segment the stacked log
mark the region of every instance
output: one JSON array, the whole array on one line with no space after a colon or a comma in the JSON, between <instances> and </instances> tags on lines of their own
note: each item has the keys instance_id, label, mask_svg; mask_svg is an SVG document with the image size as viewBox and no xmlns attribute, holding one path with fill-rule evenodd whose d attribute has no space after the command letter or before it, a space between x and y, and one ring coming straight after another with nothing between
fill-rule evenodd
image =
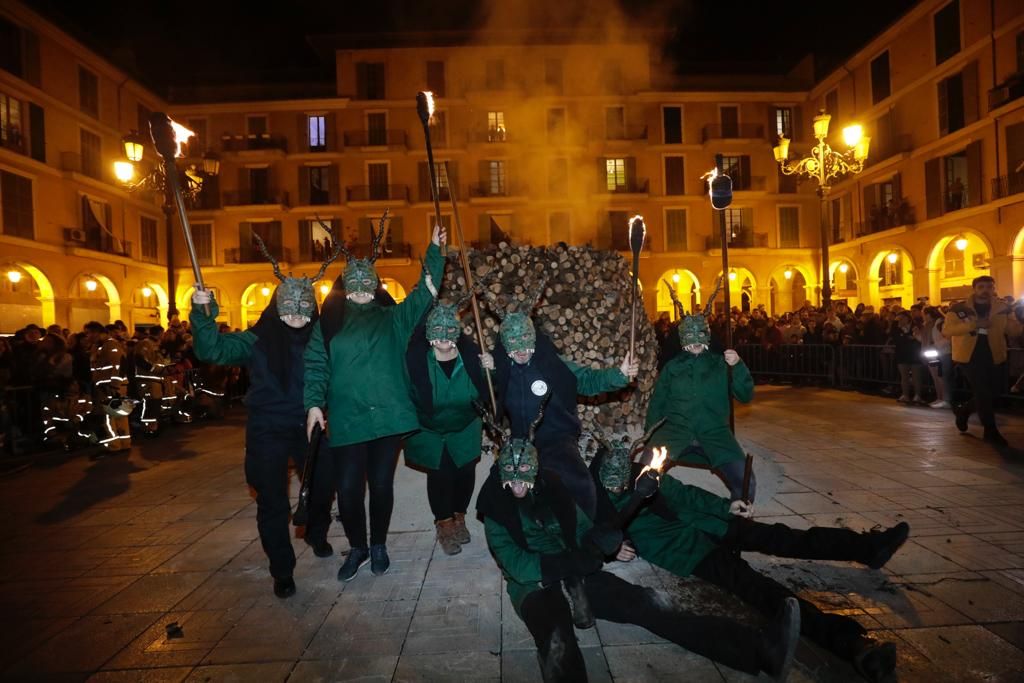
<instances>
[{"instance_id":1,"label":"stacked log","mask_svg":"<svg viewBox=\"0 0 1024 683\"><path fill-rule=\"evenodd\" d=\"M467 256L479 296L486 349L493 349L501 319L505 312L533 300L543 285L543 291L533 311L534 322L552 341L562 356L581 365L595 368L618 367L628 353L631 317L630 297L631 283L629 263L617 252L598 250L588 246L564 246L538 247L513 245L502 242L480 250L468 249ZM588 399L581 397L578 410L585 432L608 435L640 431L656 376L657 341L641 304L638 300L636 346L640 369L636 381L625 390ZM452 300L467 290L465 278L457 253L449 253L442 296ZM476 336L472 318L467 309L463 322L467 335Z\"/></svg>"}]
</instances>

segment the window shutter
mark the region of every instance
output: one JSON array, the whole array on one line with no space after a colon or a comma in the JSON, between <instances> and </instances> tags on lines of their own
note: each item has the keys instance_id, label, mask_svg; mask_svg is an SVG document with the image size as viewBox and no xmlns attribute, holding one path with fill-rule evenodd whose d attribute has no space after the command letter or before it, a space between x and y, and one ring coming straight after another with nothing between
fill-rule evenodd
<instances>
[{"instance_id":1,"label":"window shutter","mask_svg":"<svg viewBox=\"0 0 1024 683\"><path fill-rule=\"evenodd\" d=\"M310 169L306 166L300 166L298 170L299 200L299 206L307 206L310 202Z\"/></svg>"},{"instance_id":2,"label":"window shutter","mask_svg":"<svg viewBox=\"0 0 1024 683\"><path fill-rule=\"evenodd\" d=\"M750 157L746 155L740 156L740 172L741 178L737 185L737 189L752 189Z\"/></svg>"},{"instance_id":3,"label":"window shutter","mask_svg":"<svg viewBox=\"0 0 1024 683\"><path fill-rule=\"evenodd\" d=\"M250 223L244 221L239 223L239 249L240 255L247 254L255 249L254 241L252 237L252 227Z\"/></svg>"},{"instance_id":4,"label":"window shutter","mask_svg":"<svg viewBox=\"0 0 1024 683\"><path fill-rule=\"evenodd\" d=\"M601 249L610 249L613 243L612 230L612 214L606 211L602 213L598 220L598 231L596 248Z\"/></svg>"},{"instance_id":5,"label":"window shutter","mask_svg":"<svg viewBox=\"0 0 1024 683\"><path fill-rule=\"evenodd\" d=\"M741 224L743 228L743 236L749 236L748 239L753 239L754 226L753 215L753 208L741 208Z\"/></svg>"},{"instance_id":6,"label":"window shutter","mask_svg":"<svg viewBox=\"0 0 1024 683\"><path fill-rule=\"evenodd\" d=\"M328 168L328 185L329 203L332 205L337 205L341 203L340 196L340 188L339 165L331 163Z\"/></svg>"},{"instance_id":7,"label":"window shutter","mask_svg":"<svg viewBox=\"0 0 1024 683\"><path fill-rule=\"evenodd\" d=\"M300 255L297 261L304 262L313 260L311 240L312 221L305 219L300 219L298 223L299 236L299 247Z\"/></svg>"},{"instance_id":8,"label":"window shutter","mask_svg":"<svg viewBox=\"0 0 1024 683\"><path fill-rule=\"evenodd\" d=\"M795 105L792 109L792 137L793 141L797 141L802 140L804 135L802 122L801 107Z\"/></svg>"},{"instance_id":9,"label":"window shutter","mask_svg":"<svg viewBox=\"0 0 1024 683\"><path fill-rule=\"evenodd\" d=\"M765 130L769 143L774 146L778 142L779 136L777 128L776 114L778 107L771 105L767 106L767 124Z\"/></svg>"},{"instance_id":10,"label":"window shutter","mask_svg":"<svg viewBox=\"0 0 1024 683\"><path fill-rule=\"evenodd\" d=\"M896 173L893 177L891 182L893 187L893 197L895 200L898 206L902 198L901 173Z\"/></svg>"},{"instance_id":11,"label":"window shutter","mask_svg":"<svg viewBox=\"0 0 1024 683\"><path fill-rule=\"evenodd\" d=\"M238 186L240 195L244 196L249 190L250 178L250 169L242 167L238 169L238 177L239 175Z\"/></svg>"},{"instance_id":12,"label":"window shutter","mask_svg":"<svg viewBox=\"0 0 1024 683\"><path fill-rule=\"evenodd\" d=\"M478 176L481 187L485 196L490 190L490 183L491 183L489 162L486 160L482 160L478 162Z\"/></svg>"},{"instance_id":13,"label":"window shutter","mask_svg":"<svg viewBox=\"0 0 1024 683\"><path fill-rule=\"evenodd\" d=\"M979 206L983 201L983 194L982 187L983 181L981 140L970 143L966 148L967 164L967 185L966 189L967 197L967 206Z\"/></svg>"},{"instance_id":14,"label":"window shutter","mask_svg":"<svg viewBox=\"0 0 1024 683\"><path fill-rule=\"evenodd\" d=\"M22 28L22 59L23 71L22 76L24 80L37 87L41 87L41 74L39 40L38 35L34 32L28 29Z\"/></svg>"},{"instance_id":15,"label":"window shutter","mask_svg":"<svg viewBox=\"0 0 1024 683\"><path fill-rule=\"evenodd\" d=\"M625 162L626 183L628 190L626 191L637 191L637 187L639 184L637 176L636 157L626 157Z\"/></svg>"},{"instance_id":16,"label":"window shutter","mask_svg":"<svg viewBox=\"0 0 1024 683\"><path fill-rule=\"evenodd\" d=\"M927 218L934 218L942 215L943 211L943 195L941 183L941 158L935 158L925 162L926 202L926 214Z\"/></svg>"},{"instance_id":17,"label":"window shutter","mask_svg":"<svg viewBox=\"0 0 1024 683\"><path fill-rule=\"evenodd\" d=\"M682 157L667 157L664 159L665 169L665 193L668 195L681 195L685 194L685 184L684 165Z\"/></svg>"},{"instance_id":18,"label":"window shutter","mask_svg":"<svg viewBox=\"0 0 1024 683\"><path fill-rule=\"evenodd\" d=\"M596 159L597 169L597 187L599 193L608 193L608 176L606 158L600 157Z\"/></svg>"},{"instance_id":19,"label":"window shutter","mask_svg":"<svg viewBox=\"0 0 1024 683\"><path fill-rule=\"evenodd\" d=\"M939 120L939 131L941 137L949 133L949 116L948 79L942 79L937 85L937 93Z\"/></svg>"},{"instance_id":20,"label":"window shutter","mask_svg":"<svg viewBox=\"0 0 1024 683\"><path fill-rule=\"evenodd\" d=\"M43 163L46 163L45 138L45 114L43 108L33 103L29 103L30 156L34 159Z\"/></svg>"},{"instance_id":21,"label":"window shutter","mask_svg":"<svg viewBox=\"0 0 1024 683\"><path fill-rule=\"evenodd\" d=\"M872 216L873 211L877 206L877 189L875 184L867 184L863 190L863 208L865 220L870 220Z\"/></svg>"},{"instance_id":22,"label":"window shutter","mask_svg":"<svg viewBox=\"0 0 1024 683\"><path fill-rule=\"evenodd\" d=\"M367 68L369 66L365 63L356 63L356 99L368 99Z\"/></svg>"},{"instance_id":23,"label":"window shutter","mask_svg":"<svg viewBox=\"0 0 1024 683\"><path fill-rule=\"evenodd\" d=\"M980 112L979 93L978 61L973 61L966 65L961 73L962 79L964 111L964 121L965 125L978 121Z\"/></svg>"},{"instance_id":24,"label":"window shutter","mask_svg":"<svg viewBox=\"0 0 1024 683\"><path fill-rule=\"evenodd\" d=\"M372 241L372 231L374 227L373 220L367 217L361 217L358 219L357 238L357 244L368 247Z\"/></svg>"},{"instance_id":25,"label":"window shutter","mask_svg":"<svg viewBox=\"0 0 1024 683\"><path fill-rule=\"evenodd\" d=\"M447 171L448 185L451 190L456 196L458 199L458 162L454 161L447 161L445 164Z\"/></svg>"},{"instance_id":26,"label":"window shutter","mask_svg":"<svg viewBox=\"0 0 1024 683\"><path fill-rule=\"evenodd\" d=\"M430 184L429 167L427 161L422 161L417 164L418 174L418 201L431 201L432 198Z\"/></svg>"},{"instance_id":27,"label":"window shutter","mask_svg":"<svg viewBox=\"0 0 1024 683\"><path fill-rule=\"evenodd\" d=\"M401 252L400 245L405 244L404 233L404 228L403 217L399 216L395 216L390 218L387 235L387 241L393 251L397 252Z\"/></svg>"},{"instance_id":28,"label":"window shutter","mask_svg":"<svg viewBox=\"0 0 1024 683\"><path fill-rule=\"evenodd\" d=\"M298 134L296 148L299 153L308 152L310 148L309 143L309 131L308 118L306 114L301 113L298 115L297 128Z\"/></svg>"}]
</instances>

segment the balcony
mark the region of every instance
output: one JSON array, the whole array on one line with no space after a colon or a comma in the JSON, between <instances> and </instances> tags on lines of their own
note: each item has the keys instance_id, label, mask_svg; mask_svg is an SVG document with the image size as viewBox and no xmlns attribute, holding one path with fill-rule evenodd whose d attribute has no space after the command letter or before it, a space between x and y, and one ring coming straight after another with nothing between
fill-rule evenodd
<instances>
[{"instance_id":1,"label":"balcony","mask_svg":"<svg viewBox=\"0 0 1024 683\"><path fill-rule=\"evenodd\" d=\"M994 200L1024 192L1024 172L1017 172L1006 176L1002 176L992 179L991 184L991 195Z\"/></svg>"},{"instance_id":2,"label":"balcony","mask_svg":"<svg viewBox=\"0 0 1024 683\"><path fill-rule=\"evenodd\" d=\"M396 243L392 243L389 238L384 245L380 258L384 259L389 258L411 258L412 251L411 244L402 242ZM372 249L372 244L362 244L348 245L348 249L355 254L370 254Z\"/></svg>"},{"instance_id":3,"label":"balcony","mask_svg":"<svg viewBox=\"0 0 1024 683\"><path fill-rule=\"evenodd\" d=\"M250 151L260 151L271 150L287 152L287 139L282 136L273 136L267 133L261 134L235 135L226 134L222 136L222 151L226 153Z\"/></svg>"},{"instance_id":4,"label":"balcony","mask_svg":"<svg viewBox=\"0 0 1024 683\"><path fill-rule=\"evenodd\" d=\"M623 184L609 186L605 178L602 176L597 189L597 194L609 194L613 195L624 194L648 194L649 183L648 179L644 178L629 179Z\"/></svg>"},{"instance_id":5,"label":"balcony","mask_svg":"<svg viewBox=\"0 0 1024 683\"><path fill-rule=\"evenodd\" d=\"M703 126L702 133L702 142L707 142L714 139L762 139L765 137L764 132L764 126L760 124L743 124L722 126L718 124Z\"/></svg>"},{"instance_id":6,"label":"balcony","mask_svg":"<svg viewBox=\"0 0 1024 683\"><path fill-rule=\"evenodd\" d=\"M868 166L884 161L894 156L912 151L913 147L913 142L911 134L897 134L890 137L880 135L872 139L871 153L865 163Z\"/></svg>"},{"instance_id":7,"label":"balcony","mask_svg":"<svg viewBox=\"0 0 1024 683\"><path fill-rule=\"evenodd\" d=\"M988 91L989 109L990 111L1024 96L1024 73L1018 73L1013 75L1002 84Z\"/></svg>"},{"instance_id":8,"label":"balcony","mask_svg":"<svg viewBox=\"0 0 1024 683\"><path fill-rule=\"evenodd\" d=\"M246 247L230 248L224 250L224 264L266 263L267 261L257 247ZM291 250L280 245L268 244L267 247L269 253L279 262L291 262Z\"/></svg>"},{"instance_id":9,"label":"balcony","mask_svg":"<svg viewBox=\"0 0 1024 683\"><path fill-rule=\"evenodd\" d=\"M785 175L780 173L778 177L778 192L781 194L787 194L796 193L798 189L799 178L795 175Z\"/></svg>"},{"instance_id":10,"label":"balcony","mask_svg":"<svg viewBox=\"0 0 1024 683\"><path fill-rule=\"evenodd\" d=\"M132 242L122 241L113 236L106 230L99 228L64 228L64 242L68 247L81 248L132 258Z\"/></svg>"},{"instance_id":11,"label":"balcony","mask_svg":"<svg viewBox=\"0 0 1024 683\"><path fill-rule=\"evenodd\" d=\"M0 148L8 149L22 154L26 154L26 142L18 127L12 126L7 126L0 129Z\"/></svg>"},{"instance_id":12,"label":"balcony","mask_svg":"<svg viewBox=\"0 0 1024 683\"><path fill-rule=\"evenodd\" d=\"M346 201L351 202L398 201L409 202L409 188L405 185L359 185L346 187Z\"/></svg>"},{"instance_id":13,"label":"balcony","mask_svg":"<svg viewBox=\"0 0 1024 683\"><path fill-rule=\"evenodd\" d=\"M766 177L762 176L749 176L737 175L732 177L734 191L765 191L767 186L766 183Z\"/></svg>"},{"instance_id":14,"label":"balcony","mask_svg":"<svg viewBox=\"0 0 1024 683\"><path fill-rule=\"evenodd\" d=\"M727 241L730 249L739 248L768 248L768 233L755 233L752 228L741 227L737 229L736 235ZM705 248L708 250L717 249L721 249L720 233L716 233L705 238Z\"/></svg>"},{"instance_id":15,"label":"balcony","mask_svg":"<svg viewBox=\"0 0 1024 683\"><path fill-rule=\"evenodd\" d=\"M403 130L376 130L369 130L349 131L344 133L344 143L346 147L407 147L407 133Z\"/></svg>"},{"instance_id":16,"label":"balcony","mask_svg":"<svg viewBox=\"0 0 1024 683\"><path fill-rule=\"evenodd\" d=\"M471 139L475 142L480 143L504 143L510 141L510 136L505 128L490 128L488 129L474 132Z\"/></svg>"},{"instance_id":17,"label":"balcony","mask_svg":"<svg viewBox=\"0 0 1024 683\"><path fill-rule=\"evenodd\" d=\"M865 221L860 221L857 225L857 237L863 236L906 225L911 225L915 223L915 216L913 207L904 199L893 201L890 207L884 210L879 207L871 207L869 219Z\"/></svg>"},{"instance_id":18,"label":"balcony","mask_svg":"<svg viewBox=\"0 0 1024 683\"><path fill-rule=\"evenodd\" d=\"M238 190L234 191L227 191L222 193L222 206L289 206L289 197L287 192L262 192L250 190Z\"/></svg>"},{"instance_id":19,"label":"balcony","mask_svg":"<svg viewBox=\"0 0 1024 683\"><path fill-rule=\"evenodd\" d=\"M605 137L605 141L636 141L647 140L648 134L647 126L626 126L611 130L606 130Z\"/></svg>"},{"instance_id":20,"label":"balcony","mask_svg":"<svg viewBox=\"0 0 1024 683\"><path fill-rule=\"evenodd\" d=\"M429 187L420 187L418 191L418 201L428 203L433 201L432 193ZM440 187L438 195L439 201L444 202L450 201L450 192L448 187Z\"/></svg>"}]
</instances>

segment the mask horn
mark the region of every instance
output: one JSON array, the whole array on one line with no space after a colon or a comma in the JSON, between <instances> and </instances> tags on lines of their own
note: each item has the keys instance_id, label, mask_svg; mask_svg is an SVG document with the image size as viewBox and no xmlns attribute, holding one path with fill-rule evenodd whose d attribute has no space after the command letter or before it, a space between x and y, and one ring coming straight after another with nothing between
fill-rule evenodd
<instances>
[{"instance_id":1,"label":"mask horn","mask_svg":"<svg viewBox=\"0 0 1024 683\"><path fill-rule=\"evenodd\" d=\"M500 447L502 443L508 440L509 432L501 426L495 418L491 414L490 410L485 407L479 400L475 400L471 403L478 414L479 414L485 426L498 441L497 445Z\"/></svg>"},{"instance_id":2,"label":"mask horn","mask_svg":"<svg viewBox=\"0 0 1024 683\"><path fill-rule=\"evenodd\" d=\"M658 430L665 422L668 419L664 417L659 420L638 439L634 441L631 447L630 452L631 457L644 448L652 436L654 432Z\"/></svg>"},{"instance_id":3,"label":"mask horn","mask_svg":"<svg viewBox=\"0 0 1024 683\"><path fill-rule=\"evenodd\" d=\"M316 275L312 280L314 283L322 278L329 266L343 253L345 253L347 260L350 256L347 249L331 228L330 228L316 215L316 222L331 236L333 247L332 252L324 262Z\"/></svg>"},{"instance_id":4,"label":"mask horn","mask_svg":"<svg viewBox=\"0 0 1024 683\"><path fill-rule=\"evenodd\" d=\"M720 276L717 280L715 289L709 298L705 307L703 314L705 318L709 317L712 310L712 304L718 293L721 291L724 278L724 276Z\"/></svg>"},{"instance_id":5,"label":"mask horn","mask_svg":"<svg viewBox=\"0 0 1024 683\"><path fill-rule=\"evenodd\" d=\"M258 233L253 230L252 236L257 245L259 250L264 257L272 263L274 275L282 282L286 280L286 278L282 273L278 262L269 252L264 242Z\"/></svg>"},{"instance_id":6,"label":"mask horn","mask_svg":"<svg viewBox=\"0 0 1024 683\"><path fill-rule=\"evenodd\" d=\"M531 443L534 441L536 430L543 418L546 406L552 394L549 392L542 401L538 414L529 427L528 439Z\"/></svg>"},{"instance_id":7,"label":"mask horn","mask_svg":"<svg viewBox=\"0 0 1024 683\"><path fill-rule=\"evenodd\" d=\"M667 280L662 278L662 281L667 287L677 315L677 318L682 318L685 313L683 306L679 299L675 287Z\"/></svg>"},{"instance_id":8,"label":"mask horn","mask_svg":"<svg viewBox=\"0 0 1024 683\"><path fill-rule=\"evenodd\" d=\"M372 235L372 239L370 261L374 262L382 255L382 244L386 236L388 224L389 213L389 209L386 209L380 219L378 230L374 231L371 228Z\"/></svg>"}]
</instances>

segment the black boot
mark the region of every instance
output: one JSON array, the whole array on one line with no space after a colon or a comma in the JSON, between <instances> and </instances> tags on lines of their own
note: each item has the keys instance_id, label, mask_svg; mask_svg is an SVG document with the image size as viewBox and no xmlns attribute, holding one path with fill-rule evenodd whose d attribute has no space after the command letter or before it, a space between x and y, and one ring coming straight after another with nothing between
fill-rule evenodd
<instances>
[{"instance_id":1,"label":"black boot","mask_svg":"<svg viewBox=\"0 0 1024 683\"><path fill-rule=\"evenodd\" d=\"M1002 435L995 426L991 427L986 427L984 431L983 440L998 447L1008 447L1009 445L1007 440Z\"/></svg>"},{"instance_id":2,"label":"black boot","mask_svg":"<svg viewBox=\"0 0 1024 683\"><path fill-rule=\"evenodd\" d=\"M338 580L343 581L350 581L356 576L358 569L369 561L369 552L367 548L351 548L345 561L339 570L337 576Z\"/></svg>"},{"instance_id":3,"label":"black boot","mask_svg":"<svg viewBox=\"0 0 1024 683\"><path fill-rule=\"evenodd\" d=\"M760 657L760 669L778 681L785 681L789 673L800 636L800 610L796 598L790 597L785 599L782 607L776 617L761 630Z\"/></svg>"},{"instance_id":4,"label":"black boot","mask_svg":"<svg viewBox=\"0 0 1024 683\"><path fill-rule=\"evenodd\" d=\"M968 421L970 413L964 406L960 406L955 411L955 423L958 430L962 433L968 432Z\"/></svg>"},{"instance_id":5,"label":"black boot","mask_svg":"<svg viewBox=\"0 0 1024 683\"><path fill-rule=\"evenodd\" d=\"M274 578L274 594L279 598L287 598L295 594L296 590L296 586L293 578L291 576L283 578Z\"/></svg>"},{"instance_id":6,"label":"black boot","mask_svg":"<svg viewBox=\"0 0 1024 683\"><path fill-rule=\"evenodd\" d=\"M866 638L862 638L857 651L853 659L853 665L857 672L867 680L873 683L878 683L884 680L896 669L896 646L892 643L886 642L882 643Z\"/></svg>"},{"instance_id":7,"label":"black boot","mask_svg":"<svg viewBox=\"0 0 1024 683\"><path fill-rule=\"evenodd\" d=\"M906 541L909 535L910 527L906 522L902 522L882 532L873 532L869 535L870 547L869 555L864 563L872 569L879 569L885 565Z\"/></svg>"},{"instance_id":8,"label":"black boot","mask_svg":"<svg viewBox=\"0 0 1024 683\"><path fill-rule=\"evenodd\" d=\"M313 550L315 556L322 558L333 557L333 548L330 543L325 540L312 541L307 539L306 542Z\"/></svg>"}]
</instances>

